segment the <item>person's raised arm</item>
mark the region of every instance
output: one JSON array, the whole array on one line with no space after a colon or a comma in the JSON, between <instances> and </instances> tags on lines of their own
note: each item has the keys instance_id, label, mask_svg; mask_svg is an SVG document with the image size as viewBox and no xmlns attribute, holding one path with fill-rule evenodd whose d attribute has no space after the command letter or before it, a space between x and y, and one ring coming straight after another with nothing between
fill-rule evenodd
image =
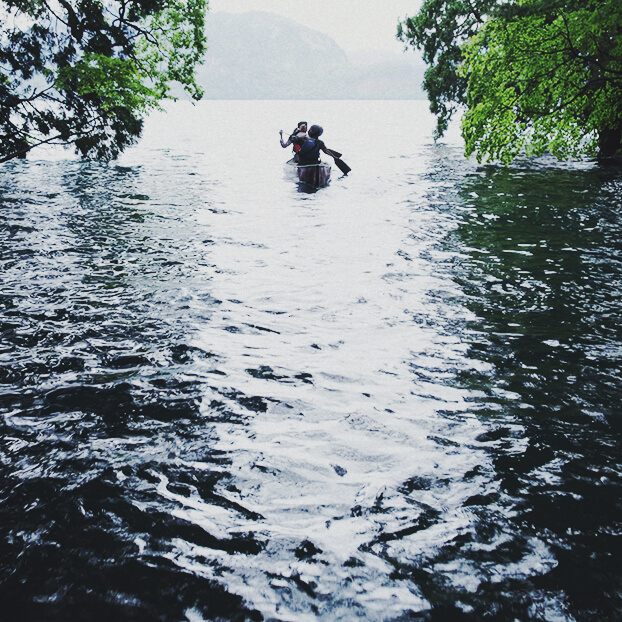
<instances>
[{"instance_id":1,"label":"person's raised arm","mask_svg":"<svg viewBox=\"0 0 622 622\"><path fill-rule=\"evenodd\" d=\"M285 148L292 144L291 141L291 137L285 143L283 140L283 132L284 131L280 130L280 143L283 148Z\"/></svg>"}]
</instances>

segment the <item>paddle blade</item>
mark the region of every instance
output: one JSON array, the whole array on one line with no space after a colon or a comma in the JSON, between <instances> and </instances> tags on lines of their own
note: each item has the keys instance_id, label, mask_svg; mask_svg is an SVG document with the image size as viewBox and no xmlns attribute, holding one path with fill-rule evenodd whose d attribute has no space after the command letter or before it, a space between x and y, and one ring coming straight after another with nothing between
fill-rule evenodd
<instances>
[{"instance_id":1,"label":"paddle blade","mask_svg":"<svg viewBox=\"0 0 622 622\"><path fill-rule=\"evenodd\" d=\"M335 165L339 168L344 175L346 175L352 170L346 163L341 160L341 153L326 148L325 150L327 154L328 154L334 158Z\"/></svg>"},{"instance_id":2,"label":"paddle blade","mask_svg":"<svg viewBox=\"0 0 622 622\"><path fill-rule=\"evenodd\" d=\"M339 158L335 156L334 161L335 165L339 168L344 175L347 175L351 170L351 168L344 162Z\"/></svg>"}]
</instances>

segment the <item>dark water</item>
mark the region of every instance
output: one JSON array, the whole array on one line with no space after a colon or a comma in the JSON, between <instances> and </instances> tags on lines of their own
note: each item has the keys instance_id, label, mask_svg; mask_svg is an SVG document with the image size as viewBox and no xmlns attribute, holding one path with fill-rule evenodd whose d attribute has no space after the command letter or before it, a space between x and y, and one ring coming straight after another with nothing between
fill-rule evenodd
<instances>
[{"instance_id":1,"label":"dark water","mask_svg":"<svg viewBox=\"0 0 622 622\"><path fill-rule=\"evenodd\" d=\"M620 523L622 192L621 169L587 164L560 166L547 161L478 167L461 159L459 145L432 145L424 132L414 140L401 131L414 110L388 102L313 109L333 121L388 118L370 136L334 135L354 173L313 195L300 190L273 162L286 159L279 147L250 171L226 136L248 112L249 103L211 103L197 116L184 114L148 132L142 146L115 165L59 159L9 163L0 170L0 606L2 620L616 620L621 618ZM296 108L274 103L252 112L261 121Z\"/></svg>"}]
</instances>

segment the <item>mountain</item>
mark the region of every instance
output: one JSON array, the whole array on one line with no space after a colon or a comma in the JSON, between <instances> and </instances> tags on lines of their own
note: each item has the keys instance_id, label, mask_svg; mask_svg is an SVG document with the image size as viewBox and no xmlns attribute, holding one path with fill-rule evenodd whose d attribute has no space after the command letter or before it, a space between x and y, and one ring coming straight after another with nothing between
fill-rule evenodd
<instances>
[{"instance_id":1,"label":"mountain","mask_svg":"<svg viewBox=\"0 0 622 622\"><path fill-rule=\"evenodd\" d=\"M387 53L364 53L349 58L331 37L279 15L258 11L238 14L220 12L208 13L206 20L208 47L204 64L197 71L198 82L205 90L204 99L421 99L426 97L420 87L423 77L424 66L414 61L417 57Z\"/></svg>"}]
</instances>

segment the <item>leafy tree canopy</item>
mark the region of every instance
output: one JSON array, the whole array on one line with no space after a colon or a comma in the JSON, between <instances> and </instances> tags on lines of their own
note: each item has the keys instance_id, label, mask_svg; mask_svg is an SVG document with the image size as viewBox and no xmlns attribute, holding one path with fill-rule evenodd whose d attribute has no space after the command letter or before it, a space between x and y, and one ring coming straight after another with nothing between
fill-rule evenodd
<instances>
[{"instance_id":1,"label":"leafy tree canopy","mask_svg":"<svg viewBox=\"0 0 622 622\"><path fill-rule=\"evenodd\" d=\"M398 34L404 41L423 50L424 59L429 65L424 82L431 104L431 110L438 116L437 135L442 136L453 113L461 106L467 107L461 126L468 156L475 153L480 161L485 158L508 163L520 153L535 154L552 153L560 159L585 155L613 155L620 149L622 134L622 2L618 0L426 0L419 14L399 25Z\"/></svg>"},{"instance_id":2,"label":"leafy tree canopy","mask_svg":"<svg viewBox=\"0 0 622 622\"><path fill-rule=\"evenodd\" d=\"M194 79L194 70L205 50L204 23L207 0L0 0L0 162L23 156L35 146L46 143L72 145L85 157L107 159L114 158L141 134L144 113L155 107L169 92L169 83L177 80L196 100L203 96Z\"/></svg>"}]
</instances>

